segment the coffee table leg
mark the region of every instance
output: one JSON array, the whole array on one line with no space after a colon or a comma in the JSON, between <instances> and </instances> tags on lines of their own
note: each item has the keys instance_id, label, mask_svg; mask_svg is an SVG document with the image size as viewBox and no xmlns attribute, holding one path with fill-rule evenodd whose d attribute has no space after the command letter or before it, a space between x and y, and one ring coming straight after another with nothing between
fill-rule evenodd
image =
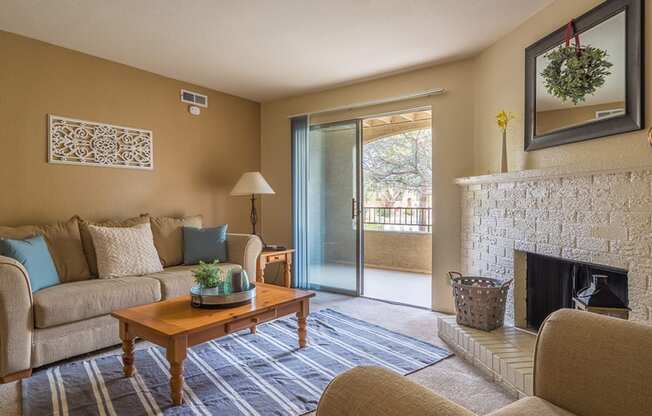
<instances>
[{"instance_id":1,"label":"coffee table leg","mask_svg":"<svg viewBox=\"0 0 652 416\"><path fill-rule=\"evenodd\" d=\"M297 311L298 327L298 335L299 347L302 348L307 345L307 317L309 313L309 301L305 300L301 302L299 313Z\"/></svg>"},{"instance_id":2,"label":"coffee table leg","mask_svg":"<svg viewBox=\"0 0 652 416\"><path fill-rule=\"evenodd\" d=\"M297 319L298 317L298 331L299 345L301 349L307 345L307 330L306 317L299 314L298 313Z\"/></svg>"},{"instance_id":3,"label":"coffee table leg","mask_svg":"<svg viewBox=\"0 0 652 416\"><path fill-rule=\"evenodd\" d=\"M119 333L120 337L122 341L123 357L122 356L124 376L130 377L133 375L134 365L133 367L134 359L133 355L134 345L134 337L129 334L128 328L128 324L124 322L120 322Z\"/></svg>"},{"instance_id":4,"label":"coffee table leg","mask_svg":"<svg viewBox=\"0 0 652 416\"><path fill-rule=\"evenodd\" d=\"M175 337L170 340L166 353L170 366L170 384L172 401L174 405L181 405L184 401L182 389L183 385L183 363L186 357L187 341L187 337L183 336Z\"/></svg>"}]
</instances>

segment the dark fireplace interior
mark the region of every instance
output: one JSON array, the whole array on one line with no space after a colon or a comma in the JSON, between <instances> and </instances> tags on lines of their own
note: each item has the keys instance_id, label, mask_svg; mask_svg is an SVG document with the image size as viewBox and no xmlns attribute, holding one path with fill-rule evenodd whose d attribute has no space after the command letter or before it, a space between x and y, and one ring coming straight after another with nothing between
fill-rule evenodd
<instances>
[{"instance_id":1,"label":"dark fireplace interior","mask_svg":"<svg viewBox=\"0 0 652 416\"><path fill-rule=\"evenodd\" d=\"M566 260L527 252L527 291L526 295L527 309L527 327L537 331L548 315L556 310L563 308L574 308L573 297L580 291L590 285L593 275L606 275L609 289L622 301L624 305L628 305L628 292L627 271L606 266Z\"/></svg>"}]
</instances>

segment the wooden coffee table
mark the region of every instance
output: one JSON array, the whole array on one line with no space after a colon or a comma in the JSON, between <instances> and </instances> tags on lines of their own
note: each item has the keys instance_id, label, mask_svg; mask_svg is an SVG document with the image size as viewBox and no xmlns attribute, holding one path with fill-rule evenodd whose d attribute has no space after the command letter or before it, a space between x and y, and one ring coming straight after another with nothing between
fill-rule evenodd
<instances>
[{"instance_id":1,"label":"wooden coffee table","mask_svg":"<svg viewBox=\"0 0 652 416\"><path fill-rule=\"evenodd\" d=\"M252 303L227 309L203 309L193 308L190 303L190 296L184 296L150 304L114 311L111 315L119 320L120 337L123 343L123 367L125 376L132 377L134 368L134 338L139 337L166 348L166 356L170 364L170 381L172 401L176 405L183 404L183 364L186 357L187 348L240 330L249 328L253 334L257 324L291 314L296 313L298 320L298 329L299 347L304 347L307 342L306 318L309 313L309 299L314 296L315 292L286 288L258 282L256 286L257 295Z\"/></svg>"}]
</instances>

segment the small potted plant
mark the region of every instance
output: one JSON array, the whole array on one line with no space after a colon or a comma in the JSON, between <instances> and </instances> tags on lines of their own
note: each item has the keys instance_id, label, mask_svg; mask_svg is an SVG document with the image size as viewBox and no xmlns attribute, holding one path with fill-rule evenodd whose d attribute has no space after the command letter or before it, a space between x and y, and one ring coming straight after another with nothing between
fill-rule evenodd
<instances>
[{"instance_id":1,"label":"small potted plant","mask_svg":"<svg viewBox=\"0 0 652 416\"><path fill-rule=\"evenodd\" d=\"M192 306L198 308L224 308L242 305L249 303L254 299L256 295L255 284L249 282L246 272L242 270L235 271L231 269L227 271L226 268L218 267L218 260L211 263L200 262L198 267L192 271L196 285L190 289L190 301Z\"/></svg>"},{"instance_id":2,"label":"small potted plant","mask_svg":"<svg viewBox=\"0 0 652 416\"><path fill-rule=\"evenodd\" d=\"M226 280L224 271L217 266L218 260L213 261L215 262L209 263L200 262L198 268L192 271L195 281L201 290L202 294L211 294L213 295L226 294L227 285L225 283Z\"/></svg>"}]
</instances>

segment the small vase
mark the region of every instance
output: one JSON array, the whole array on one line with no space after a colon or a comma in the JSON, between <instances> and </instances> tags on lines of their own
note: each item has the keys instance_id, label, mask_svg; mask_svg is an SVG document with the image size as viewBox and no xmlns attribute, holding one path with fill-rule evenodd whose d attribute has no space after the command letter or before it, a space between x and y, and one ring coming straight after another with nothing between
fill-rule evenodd
<instances>
[{"instance_id":1,"label":"small vase","mask_svg":"<svg viewBox=\"0 0 652 416\"><path fill-rule=\"evenodd\" d=\"M227 296L233 293L232 287L230 279L226 279L219 284L220 290L221 295L226 296Z\"/></svg>"},{"instance_id":2,"label":"small vase","mask_svg":"<svg viewBox=\"0 0 652 416\"><path fill-rule=\"evenodd\" d=\"M504 173L508 172L507 155L507 154L506 131L503 131L502 138L502 151L501 166L500 173Z\"/></svg>"}]
</instances>

